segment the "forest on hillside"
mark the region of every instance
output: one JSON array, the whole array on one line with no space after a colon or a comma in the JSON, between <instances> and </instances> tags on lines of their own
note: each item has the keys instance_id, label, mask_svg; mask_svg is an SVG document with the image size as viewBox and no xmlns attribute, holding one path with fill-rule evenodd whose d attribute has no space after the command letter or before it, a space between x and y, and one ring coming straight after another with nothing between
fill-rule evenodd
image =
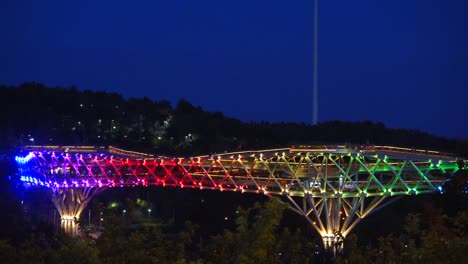
<instances>
[{"instance_id":1,"label":"forest on hillside","mask_svg":"<svg viewBox=\"0 0 468 264\"><path fill-rule=\"evenodd\" d=\"M4 148L12 148L27 144L46 145L113 145L132 149L158 153L186 155L211 153L229 151L278 147L286 147L299 144L369 144L376 145L383 144L413 148L431 149L452 152L462 156L467 156L468 140L457 140L434 136L424 132L403 129L387 128L384 124L369 121L355 122L332 121L320 123L314 126L303 123L246 122L225 116L219 112L209 112L182 99L174 106L168 101L161 98L158 102L147 97L126 99L115 93L88 91L81 91L76 88L47 87L37 83L25 83L18 86L0 86L0 145Z\"/></svg>"}]
</instances>

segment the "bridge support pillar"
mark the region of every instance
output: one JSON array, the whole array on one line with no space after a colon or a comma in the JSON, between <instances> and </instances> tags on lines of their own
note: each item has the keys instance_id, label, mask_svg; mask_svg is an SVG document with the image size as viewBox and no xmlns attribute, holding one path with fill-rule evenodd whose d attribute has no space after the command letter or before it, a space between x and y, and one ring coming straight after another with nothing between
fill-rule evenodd
<instances>
[{"instance_id":1,"label":"bridge support pillar","mask_svg":"<svg viewBox=\"0 0 468 264\"><path fill-rule=\"evenodd\" d=\"M77 219L74 218L76 217L72 217L70 218L66 216L65 216L61 218L61 227L65 232L66 233L71 236L74 237L78 236L79 233Z\"/></svg>"},{"instance_id":2,"label":"bridge support pillar","mask_svg":"<svg viewBox=\"0 0 468 264\"><path fill-rule=\"evenodd\" d=\"M333 234L324 234L323 236L322 234L322 239L324 246L324 247L326 250L335 254L342 251L343 247L343 240L346 239L342 236L337 235Z\"/></svg>"},{"instance_id":3,"label":"bridge support pillar","mask_svg":"<svg viewBox=\"0 0 468 264\"><path fill-rule=\"evenodd\" d=\"M387 195L368 197L365 194L358 197L346 197L325 195L321 197L315 197L308 194L304 197L301 197L301 201L288 195L285 196L290 202L290 208L297 213L302 215L322 237L323 245L326 250L335 254L341 252L343 248L343 242L351 230L365 217L375 212L401 197L402 196L392 197L388 197ZM387 198L389 199L384 203Z\"/></svg>"},{"instance_id":4,"label":"bridge support pillar","mask_svg":"<svg viewBox=\"0 0 468 264\"><path fill-rule=\"evenodd\" d=\"M79 234L78 229L78 221L81 214L93 197L103 190L105 188L95 188L88 187L84 188L57 188L51 189L51 198L53 203L55 207L59 213L61 218L61 226L68 235L72 236L76 236Z\"/></svg>"}]
</instances>

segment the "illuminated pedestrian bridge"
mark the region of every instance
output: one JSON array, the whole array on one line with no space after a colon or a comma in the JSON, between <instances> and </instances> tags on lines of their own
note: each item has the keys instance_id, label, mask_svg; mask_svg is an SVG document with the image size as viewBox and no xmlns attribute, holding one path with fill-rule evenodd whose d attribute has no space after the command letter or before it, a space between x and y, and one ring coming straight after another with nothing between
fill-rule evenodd
<instances>
[{"instance_id":1,"label":"illuminated pedestrian bridge","mask_svg":"<svg viewBox=\"0 0 468 264\"><path fill-rule=\"evenodd\" d=\"M290 208L305 217L310 224L321 234L326 248L339 248L343 240L360 220L403 195L415 195L429 193L443 192L443 187L459 169L466 169L466 162L450 154L440 152L383 146L302 146L280 149L235 152L184 158L169 157L129 151L111 147L72 146L65 147L53 146L26 146L16 160L19 166L19 177L26 185L47 187L52 194L52 199L62 218L62 224L71 234L76 234L76 226L73 221L78 218L94 195L107 188L114 187L153 186L170 186L179 188L256 193L269 196L279 196L290 203Z\"/></svg>"}]
</instances>

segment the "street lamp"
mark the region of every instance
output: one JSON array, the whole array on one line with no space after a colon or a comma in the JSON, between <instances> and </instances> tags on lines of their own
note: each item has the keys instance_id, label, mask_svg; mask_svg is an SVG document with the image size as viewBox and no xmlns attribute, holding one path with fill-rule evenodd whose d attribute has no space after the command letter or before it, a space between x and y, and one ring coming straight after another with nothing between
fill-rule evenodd
<instances>
[{"instance_id":1,"label":"street lamp","mask_svg":"<svg viewBox=\"0 0 468 264\"><path fill-rule=\"evenodd\" d=\"M100 220L99 225L100 223L100 228L102 228L103 216L102 218L103 213L101 211L100 213Z\"/></svg>"},{"instance_id":2,"label":"street lamp","mask_svg":"<svg viewBox=\"0 0 468 264\"><path fill-rule=\"evenodd\" d=\"M122 212L122 216L124 217L126 212L125 208Z\"/></svg>"},{"instance_id":3,"label":"street lamp","mask_svg":"<svg viewBox=\"0 0 468 264\"><path fill-rule=\"evenodd\" d=\"M150 219L151 213L151 209L148 209L148 219Z\"/></svg>"}]
</instances>

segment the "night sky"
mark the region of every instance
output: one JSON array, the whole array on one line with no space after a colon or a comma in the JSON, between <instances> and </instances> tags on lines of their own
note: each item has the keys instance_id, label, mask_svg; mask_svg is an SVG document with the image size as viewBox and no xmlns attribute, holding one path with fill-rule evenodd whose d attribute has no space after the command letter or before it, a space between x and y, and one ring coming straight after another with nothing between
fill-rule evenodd
<instances>
[{"instance_id":1,"label":"night sky","mask_svg":"<svg viewBox=\"0 0 468 264\"><path fill-rule=\"evenodd\" d=\"M183 98L210 111L218 111L245 121L254 120L306 122L312 123L312 74L313 0L278 1L274 0L247 0L225 1L221 0L121 1L58 1L0 0L0 84L15 85L28 81L36 81L47 85L69 87L74 84L80 89L103 90L138 97L147 96L156 100L167 99L174 103ZM336 120L354 121L367 120L379 121L390 127L417 129L438 135L468 138L468 0L395 0L387 1L365 0L319 0L319 121Z\"/></svg>"}]
</instances>

